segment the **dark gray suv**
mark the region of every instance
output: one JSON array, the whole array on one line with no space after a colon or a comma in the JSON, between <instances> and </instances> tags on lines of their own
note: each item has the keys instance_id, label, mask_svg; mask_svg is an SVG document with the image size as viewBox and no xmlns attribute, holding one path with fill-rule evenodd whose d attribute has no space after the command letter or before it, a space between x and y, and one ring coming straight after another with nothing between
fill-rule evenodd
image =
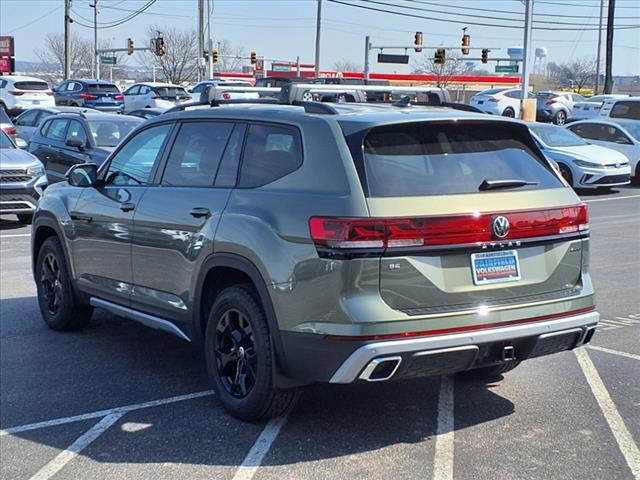
<instances>
[{"instance_id":1,"label":"dark gray suv","mask_svg":"<svg viewBox=\"0 0 640 480\"><path fill-rule=\"evenodd\" d=\"M48 188L35 215L32 238L33 264L40 309L47 324L58 331L83 327L95 306L176 335L204 349L210 379L220 401L232 414L247 420L279 414L291 405L300 386L315 382L350 383L455 373L492 378L517 366L522 360L578 347L590 341L598 321L589 269L589 231L587 209L539 150L524 123L445 108L303 102L296 105L222 105L164 114L143 124L121 144L101 167L85 164L70 169L66 180Z\"/></svg>"}]
</instances>

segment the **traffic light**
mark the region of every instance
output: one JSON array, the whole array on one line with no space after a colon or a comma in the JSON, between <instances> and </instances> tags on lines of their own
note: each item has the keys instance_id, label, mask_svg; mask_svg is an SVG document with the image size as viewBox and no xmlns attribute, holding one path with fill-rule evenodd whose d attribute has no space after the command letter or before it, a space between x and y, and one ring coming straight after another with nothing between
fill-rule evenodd
<instances>
[{"instance_id":1,"label":"traffic light","mask_svg":"<svg viewBox=\"0 0 640 480\"><path fill-rule=\"evenodd\" d=\"M463 55L468 55L470 50L469 51L470 41L470 35L469 35L465 33L462 37L462 47L461 51Z\"/></svg>"},{"instance_id":2,"label":"traffic light","mask_svg":"<svg viewBox=\"0 0 640 480\"><path fill-rule=\"evenodd\" d=\"M434 56L434 64L443 65L445 64L446 60L446 50L442 48L441 49L437 49Z\"/></svg>"},{"instance_id":3,"label":"traffic light","mask_svg":"<svg viewBox=\"0 0 640 480\"><path fill-rule=\"evenodd\" d=\"M158 56L164 56L166 53L166 48L165 43L163 37L157 37L155 40L155 54Z\"/></svg>"},{"instance_id":4,"label":"traffic light","mask_svg":"<svg viewBox=\"0 0 640 480\"><path fill-rule=\"evenodd\" d=\"M127 41L127 53L128 55L132 55L133 54L134 44L133 40L130 38L128 38Z\"/></svg>"},{"instance_id":5,"label":"traffic light","mask_svg":"<svg viewBox=\"0 0 640 480\"><path fill-rule=\"evenodd\" d=\"M218 50L215 49L211 51L211 60L213 64L218 64L219 62L219 54Z\"/></svg>"},{"instance_id":6,"label":"traffic light","mask_svg":"<svg viewBox=\"0 0 640 480\"><path fill-rule=\"evenodd\" d=\"M251 51L250 56L250 62L253 66L254 65L257 63L257 54L255 51Z\"/></svg>"},{"instance_id":7,"label":"traffic light","mask_svg":"<svg viewBox=\"0 0 640 480\"><path fill-rule=\"evenodd\" d=\"M489 49L482 49L481 56L481 62L484 64L488 63L488 59Z\"/></svg>"},{"instance_id":8,"label":"traffic light","mask_svg":"<svg viewBox=\"0 0 640 480\"><path fill-rule=\"evenodd\" d=\"M415 52L420 52L422 51L423 37L423 33L419 31L415 33L414 40L414 45L416 45L415 49L414 47Z\"/></svg>"}]
</instances>

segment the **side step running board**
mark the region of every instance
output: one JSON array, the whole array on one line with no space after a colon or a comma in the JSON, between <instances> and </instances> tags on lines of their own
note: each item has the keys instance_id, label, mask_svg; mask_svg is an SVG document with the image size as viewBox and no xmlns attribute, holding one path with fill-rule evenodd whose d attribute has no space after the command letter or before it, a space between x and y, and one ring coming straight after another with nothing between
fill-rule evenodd
<instances>
[{"instance_id":1,"label":"side step running board","mask_svg":"<svg viewBox=\"0 0 640 480\"><path fill-rule=\"evenodd\" d=\"M191 342L191 340L184 332L171 322L155 316L148 314L123 306L104 300L93 297L90 297L90 306L102 308L112 313L138 322L148 327L165 331L173 334L187 341Z\"/></svg>"}]
</instances>

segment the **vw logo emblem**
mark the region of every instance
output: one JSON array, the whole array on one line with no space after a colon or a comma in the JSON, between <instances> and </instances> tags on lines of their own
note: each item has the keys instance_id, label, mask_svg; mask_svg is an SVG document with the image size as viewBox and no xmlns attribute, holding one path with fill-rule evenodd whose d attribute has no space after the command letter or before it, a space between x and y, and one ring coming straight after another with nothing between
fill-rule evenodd
<instances>
[{"instance_id":1,"label":"vw logo emblem","mask_svg":"<svg viewBox=\"0 0 640 480\"><path fill-rule=\"evenodd\" d=\"M507 236L510 230L510 226L509 222L507 218L503 216L495 216L492 222L492 227L493 233L496 238L503 238Z\"/></svg>"}]
</instances>

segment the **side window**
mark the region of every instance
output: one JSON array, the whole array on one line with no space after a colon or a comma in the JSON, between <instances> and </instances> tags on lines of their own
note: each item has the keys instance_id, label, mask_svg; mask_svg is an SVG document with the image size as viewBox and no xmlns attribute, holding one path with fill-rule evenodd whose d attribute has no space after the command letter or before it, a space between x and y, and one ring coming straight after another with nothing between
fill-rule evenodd
<instances>
[{"instance_id":1,"label":"side window","mask_svg":"<svg viewBox=\"0 0 640 480\"><path fill-rule=\"evenodd\" d=\"M139 92L140 88L141 87L136 85L128 89L125 93L125 95L137 95Z\"/></svg>"},{"instance_id":2,"label":"side window","mask_svg":"<svg viewBox=\"0 0 640 480\"><path fill-rule=\"evenodd\" d=\"M205 84L199 84L190 91L193 93L200 93L203 89L205 86Z\"/></svg>"},{"instance_id":3,"label":"side window","mask_svg":"<svg viewBox=\"0 0 640 480\"><path fill-rule=\"evenodd\" d=\"M144 95L148 94L151 89L147 86L143 86L145 85L141 86L140 87L139 93L140 95Z\"/></svg>"},{"instance_id":4,"label":"side window","mask_svg":"<svg viewBox=\"0 0 640 480\"><path fill-rule=\"evenodd\" d=\"M247 126L244 124L236 124L226 148L215 180L215 187L235 187L237 181L238 169L243 142Z\"/></svg>"},{"instance_id":5,"label":"side window","mask_svg":"<svg viewBox=\"0 0 640 480\"><path fill-rule=\"evenodd\" d=\"M50 139L54 140L63 141L65 136L65 131L69 120L61 119L56 119L52 120L49 126L46 130L45 136Z\"/></svg>"},{"instance_id":6,"label":"side window","mask_svg":"<svg viewBox=\"0 0 640 480\"><path fill-rule=\"evenodd\" d=\"M598 125L590 124L582 124L578 125L574 125L567 128L572 131L578 135L583 138L592 139L596 140L599 139L599 130Z\"/></svg>"},{"instance_id":7,"label":"side window","mask_svg":"<svg viewBox=\"0 0 640 480\"><path fill-rule=\"evenodd\" d=\"M86 145L88 142L86 131L83 125L79 121L75 120L71 120L69 124L69 128L67 129L66 140L73 139L78 139L82 141Z\"/></svg>"},{"instance_id":8,"label":"side window","mask_svg":"<svg viewBox=\"0 0 640 480\"><path fill-rule=\"evenodd\" d=\"M615 118L626 118L631 119L640 120L640 101L617 101L611 110L610 117Z\"/></svg>"},{"instance_id":9,"label":"side window","mask_svg":"<svg viewBox=\"0 0 640 480\"><path fill-rule=\"evenodd\" d=\"M274 181L296 170L302 163L302 150L300 137L298 132L295 128L271 125L250 125L243 156L240 179L240 187L250 188L262 186Z\"/></svg>"},{"instance_id":10,"label":"side window","mask_svg":"<svg viewBox=\"0 0 640 480\"><path fill-rule=\"evenodd\" d=\"M608 137L612 140L608 140L620 144L632 144L632 143L624 132L618 128L614 127L607 127Z\"/></svg>"},{"instance_id":11,"label":"side window","mask_svg":"<svg viewBox=\"0 0 640 480\"><path fill-rule=\"evenodd\" d=\"M7 84L6 80L0 80L0 88L5 88Z\"/></svg>"},{"instance_id":12,"label":"side window","mask_svg":"<svg viewBox=\"0 0 640 480\"><path fill-rule=\"evenodd\" d=\"M77 85L76 82L69 82L67 85L67 86L66 90L70 92L75 90L76 88L75 86Z\"/></svg>"},{"instance_id":13,"label":"side window","mask_svg":"<svg viewBox=\"0 0 640 480\"><path fill-rule=\"evenodd\" d=\"M108 168L106 177L106 184L128 186L144 185L149 183L153 169L160 156L162 148L173 125L164 124L141 131L130 139L118 152L112 159Z\"/></svg>"},{"instance_id":14,"label":"side window","mask_svg":"<svg viewBox=\"0 0 640 480\"><path fill-rule=\"evenodd\" d=\"M182 125L170 152L161 183L170 186L213 186L214 179L230 135L234 125L230 123L204 122L186 123Z\"/></svg>"}]
</instances>

